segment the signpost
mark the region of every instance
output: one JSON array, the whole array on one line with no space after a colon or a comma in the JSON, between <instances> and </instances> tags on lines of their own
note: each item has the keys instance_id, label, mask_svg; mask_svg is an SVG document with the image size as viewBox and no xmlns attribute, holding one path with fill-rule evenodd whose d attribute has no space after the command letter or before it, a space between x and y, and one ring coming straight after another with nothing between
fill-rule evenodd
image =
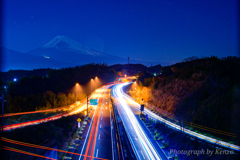
<instances>
[{"instance_id":1,"label":"signpost","mask_svg":"<svg viewBox=\"0 0 240 160\"><path fill-rule=\"evenodd\" d=\"M98 99L90 99L90 105L98 105Z\"/></svg>"},{"instance_id":2,"label":"signpost","mask_svg":"<svg viewBox=\"0 0 240 160\"><path fill-rule=\"evenodd\" d=\"M144 104L141 104L140 110L142 114L143 110L144 112Z\"/></svg>"},{"instance_id":3,"label":"signpost","mask_svg":"<svg viewBox=\"0 0 240 160\"><path fill-rule=\"evenodd\" d=\"M80 128L80 124L81 120L80 118L77 119L78 123L78 128Z\"/></svg>"}]
</instances>

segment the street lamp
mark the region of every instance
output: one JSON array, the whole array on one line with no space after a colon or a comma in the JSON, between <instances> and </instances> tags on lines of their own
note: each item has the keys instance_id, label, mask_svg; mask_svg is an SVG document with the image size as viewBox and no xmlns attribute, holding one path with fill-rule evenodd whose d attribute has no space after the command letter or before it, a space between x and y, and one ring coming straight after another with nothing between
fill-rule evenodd
<instances>
[{"instance_id":1,"label":"street lamp","mask_svg":"<svg viewBox=\"0 0 240 160\"><path fill-rule=\"evenodd\" d=\"M135 86L135 102L136 100L136 81L134 82Z\"/></svg>"},{"instance_id":2,"label":"street lamp","mask_svg":"<svg viewBox=\"0 0 240 160\"><path fill-rule=\"evenodd\" d=\"M92 93L92 83L93 79L91 79L91 95Z\"/></svg>"},{"instance_id":3,"label":"street lamp","mask_svg":"<svg viewBox=\"0 0 240 160\"><path fill-rule=\"evenodd\" d=\"M136 87L135 89L135 102L136 100Z\"/></svg>"},{"instance_id":4,"label":"street lamp","mask_svg":"<svg viewBox=\"0 0 240 160\"><path fill-rule=\"evenodd\" d=\"M95 91L96 89L97 81L95 81ZM96 80L99 78L96 76L95 79Z\"/></svg>"},{"instance_id":5,"label":"street lamp","mask_svg":"<svg viewBox=\"0 0 240 160\"><path fill-rule=\"evenodd\" d=\"M4 125L4 121L3 123L4 118L3 120L4 114L4 102L6 102L6 100L4 100L4 95L3 93L1 98L0 96L0 101L2 101L2 132L4 132L4 126L3 128Z\"/></svg>"},{"instance_id":6,"label":"street lamp","mask_svg":"<svg viewBox=\"0 0 240 160\"><path fill-rule=\"evenodd\" d=\"M80 84L76 83L76 97L75 95L76 99L76 103L77 101L77 86Z\"/></svg>"}]
</instances>

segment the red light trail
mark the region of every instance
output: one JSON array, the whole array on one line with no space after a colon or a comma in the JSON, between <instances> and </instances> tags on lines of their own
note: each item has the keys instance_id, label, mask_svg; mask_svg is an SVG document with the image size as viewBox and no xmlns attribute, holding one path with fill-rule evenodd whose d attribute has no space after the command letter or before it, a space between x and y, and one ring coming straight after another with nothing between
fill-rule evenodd
<instances>
[{"instance_id":1,"label":"red light trail","mask_svg":"<svg viewBox=\"0 0 240 160\"><path fill-rule=\"evenodd\" d=\"M47 159L56 160L58 159L55 159L47 157L32 153L28 152L13 148L9 147L3 146L2 150L3 149L11 151L20 153L33 156Z\"/></svg>"},{"instance_id":2,"label":"red light trail","mask_svg":"<svg viewBox=\"0 0 240 160\"><path fill-rule=\"evenodd\" d=\"M11 143L24 146L29 147L37 148L40 149L49 150L61 152L66 153L77 155L79 155L87 157L92 157L90 156L85 155L72 152L70 152L66 151L53 148L43 146L27 143L18 141L9 139L2 137L1 136L1 140L5 142ZM106 160L106 159L95 157L93 158L97 159Z\"/></svg>"}]
</instances>

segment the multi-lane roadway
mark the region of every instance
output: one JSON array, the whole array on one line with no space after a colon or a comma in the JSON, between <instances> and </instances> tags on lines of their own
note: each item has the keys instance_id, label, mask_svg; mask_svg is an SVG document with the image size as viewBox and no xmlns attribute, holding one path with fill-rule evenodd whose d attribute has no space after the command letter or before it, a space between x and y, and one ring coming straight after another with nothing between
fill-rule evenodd
<instances>
[{"instance_id":1,"label":"multi-lane roadway","mask_svg":"<svg viewBox=\"0 0 240 160\"><path fill-rule=\"evenodd\" d=\"M152 137L145 126L139 118L140 105L137 103L130 97L124 93L122 88L131 83L124 83L116 84L112 83L102 87L98 89L92 94L90 98L94 99L98 99L98 105L94 107L91 113L87 122L87 126L82 135L82 140L78 142L78 147L74 151L80 154L80 156L74 155L76 156L71 157L76 160L103 159L114 159L116 152L116 146L120 147L116 143L116 132L115 127L112 119L113 113L111 112L112 108L110 110L110 94L114 99L116 108L115 109L117 112L122 124L124 128L124 132L130 143L130 147L133 151L135 158L140 160L155 159L167 159L167 157L160 147ZM218 144L224 147L239 151L240 151L240 147L226 142L221 141L193 132L189 130L185 129L184 131L188 134L210 142ZM31 122L30 123L36 124L41 121L45 121L57 119L62 117L78 113L86 110L87 106L87 102L85 101L80 105L72 110L63 114L54 116L43 120ZM168 125L174 129L180 130L179 126L162 118L158 115L152 112L145 108L144 114L148 114L152 118L158 121L164 121ZM21 127L21 125L15 125L14 127ZM9 128L4 129L14 129L10 125Z\"/></svg>"},{"instance_id":2,"label":"multi-lane roadway","mask_svg":"<svg viewBox=\"0 0 240 160\"><path fill-rule=\"evenodd\" d=\"M112 86L113 85L108 85L104 87L95 91L95 92L100 94L98 97L98 104L95 108L92 114L88 120L87 128L85 130L82 137L83 139L84 140L80 141L79 146L75 152L82 154L79 156L74 156L73 159L78 160L90 160L98 158L96 157L103 159L113 159L113 149L112 130L114 129L111 122L110 103L110 90L112 90L108 88Z\"/></svg>"},{"instance_id":3,"label":"multi-lane roadway","mask_svg":"<svg viewBox=\"0 0 240 160\"><path fill-rule=\"evenodd\" d=\"M118 112L121 118L126 131L131 144L135 154L136 158L140 160L145 160L154 159L159 160L161 159L166 160L167 158L163 151L161 149L157 144L155 140L150 135L145 127L141 122L138 117L139 113L139 110L134 110L133 112L131 104L128 104L126 100L125 100L121 91L122 87L127 84L123 83L117 85L113 87L112 92L112 97L114 97Z\"/></svg>"}]
</instances>

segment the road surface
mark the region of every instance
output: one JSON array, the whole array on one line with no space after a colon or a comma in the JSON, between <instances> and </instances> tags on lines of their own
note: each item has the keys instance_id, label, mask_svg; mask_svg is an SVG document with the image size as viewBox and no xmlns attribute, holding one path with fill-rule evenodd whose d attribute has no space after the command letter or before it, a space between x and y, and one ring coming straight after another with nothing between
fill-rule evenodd
<instances>
[{"instance_id":1,"label":"road surface","mask_svg":"<svg viewBox=\"0 0 240 160\"><path fill-rule=\"evenodd\" d=\"M151 136L146 129L144 125L140 123L140 121L135 117L139 115L135 115L131 109L131 108L124 98L123 99L123 95L121 92L122 87L128 83L122 83L124 84L119 84L113 87L112 92L112 97L114 97L118 112L121 118L126 131L131 144L134 151L137 159L141 160L154 159L163 159L163 160L167 159L167 158L161 149L157 144L156 142Z\"/></svg>"},{"instance_id":2,"label":"road surface","mask_svg":"<svg viewBox=\"0 0 240 160\"><path fill-rule=\"evenodd\" d=\"M102 158L105 159L112 159L113 155L112 130L114 129L112 126L110 118L111 118L110 113L109 105L110 99L110 89L107 89L112 85L109 85L95 91L100 94L99 98L99 102L94 111L92 115L88 121L88 125L83 134L83 140L79 142L79 147L77 148L75 152L78 153L85 155L86 156L74 156L73 159L76 160L84 160L97 159L96 157Z\"/></svg>"}]
</instances>

